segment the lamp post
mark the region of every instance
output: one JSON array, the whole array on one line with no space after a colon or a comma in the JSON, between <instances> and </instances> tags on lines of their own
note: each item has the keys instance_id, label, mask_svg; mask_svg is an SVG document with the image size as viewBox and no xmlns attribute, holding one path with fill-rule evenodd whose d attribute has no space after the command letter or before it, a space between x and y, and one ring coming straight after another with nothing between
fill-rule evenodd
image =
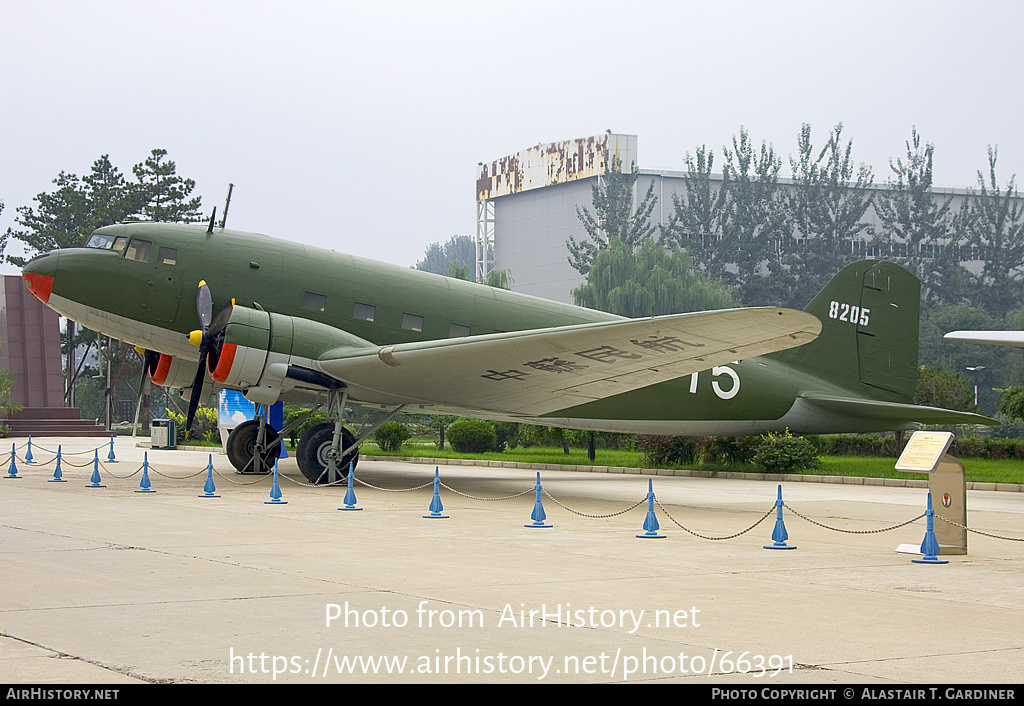
<instances>
[{"instance_id":1,"label":"lamp post","mask_svg":"<svg viewBox=\"0 0 1024 706\"><path fill-rule=\"evenodd\" d=\"M975 372L982 370L987 366L981 365L979 366L967 366L966 369L972 373L972 379L974 391L974 404L976 408L978 404L978 387Z\"/></svg>"}]
</instances>

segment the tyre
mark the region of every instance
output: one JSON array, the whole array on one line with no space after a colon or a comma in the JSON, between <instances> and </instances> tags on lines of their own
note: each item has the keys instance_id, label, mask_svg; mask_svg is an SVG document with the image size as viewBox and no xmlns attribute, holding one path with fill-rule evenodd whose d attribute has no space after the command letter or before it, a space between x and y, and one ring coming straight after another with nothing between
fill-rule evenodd
<instances>
[{"instance_id":1,"label":"tyre","mask_svg":"<svg viewBox=\"0 0 1024 706\"><path fill-rule=\"evenodd\" d=\"M250 473L254 472L254 465L252 461L255 453L257 437L259 432L259 420L248 420L234 428L228 437L226 448L228 458L234 468L239 472ZM262 468L264 472L269 471L280 456L281 448L277 431L267 424L265 428L266 444L266 450L262 455Z\"/></svg>"},{"instance_id":2,"label":"tyre","mask_svg":"<svg viewBox=\"0 0 1024 706\"><path fill-rule=\"evenodd\" d=\"M334 423L328 422L313 427L305 432L299 441L296 454L297 463L304 476L312 483L324 484L328 482L327 474L329 455L333 441ZM337 462L338 472L343 476L347 474L350 462L354 470L358 462L359 449L357 448ZM353 444L356 439L348 429L342 428L341 452Z\"/></svg>"}]
</instances>

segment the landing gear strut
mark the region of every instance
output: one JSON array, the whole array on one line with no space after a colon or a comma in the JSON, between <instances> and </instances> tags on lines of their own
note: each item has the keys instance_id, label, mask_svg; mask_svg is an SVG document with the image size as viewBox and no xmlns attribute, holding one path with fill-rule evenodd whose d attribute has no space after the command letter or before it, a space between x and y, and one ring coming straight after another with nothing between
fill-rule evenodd
<instances>
[{"instance_id":1,"label":"landing gear strut","mask_svg":"<svg viewBox=\"0 0 1024 706\"><path fill-rule=\"evenodd\" d=\"M395 416L403 407L397 407L376 423L354 435L341 424L348 392L344 389L336 389L329 392L327 415L332 421L318 425L304 433L299 442L296 456L299 467L305 477L311 482L317 484L334 484L345 479L350 466L354 469L359 459L359 445L381 425Z\"/></svg>"},{"instance_id":2,"label":"landing gear strut","mask_svg":"<svg viewBox=\"0 0 1024 706\"><path fill-rule=\"evenodd\" d=\"M341 388L330 390L327 405L327 415L332 421L316 425L303 434L298 445L296 458L300 471L313 484L334 484L344 480L351 464L353 470L359 459L359 445L380 426L395 416L403 407L395 408L374 424L355 435L341 424L348 392ZM281 452L280 439L293 428L305 422L320 406L313 409L277 433L266 421L267 405L258 405L255 419L244 422L231 431L226 446L229 460L239 473L269 473Z\"/></svg>"}]
</instances>

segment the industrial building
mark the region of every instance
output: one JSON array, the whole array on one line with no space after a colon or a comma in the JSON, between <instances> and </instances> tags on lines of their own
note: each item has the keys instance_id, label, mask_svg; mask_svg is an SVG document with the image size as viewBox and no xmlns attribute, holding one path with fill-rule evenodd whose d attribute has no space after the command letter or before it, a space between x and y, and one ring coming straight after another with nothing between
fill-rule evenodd
<instances>
[{"instance_id":1,"label":"industrial building","mask_svg":"<svg viewBox=\"0 0 1024 706\"><path fill-rule=\"evenodd\" d=\"M566 243L571 236L578 241L590 238L577 214L577 207L593 210L593 186L606 172L614 156L620 159L623 172L638 164L638 136L608 133L602 135L537 145L488 163L479 163L477 170L477 255L476 278L481 280L492 268L511 272L513 290L566 303L573 303L572 291L586 280L569 263ZM685 171L640 168L634 191L634 204L640 202L653 180L657 203L651 218L655 225L667 223L673 212L673 194L686 195ZM889 246L891 253L863 238L849 243L852 255L900 259L899 243ZM956 213L968 191L961 189L933 188L936 199L952 198L951 213ZM863 219L877 229L878 219L872 206ZM780 185L793 184L792 179L781 178ZM884 184L875 184L874 188L885 189Z\"/></svg>"}]
</instances>

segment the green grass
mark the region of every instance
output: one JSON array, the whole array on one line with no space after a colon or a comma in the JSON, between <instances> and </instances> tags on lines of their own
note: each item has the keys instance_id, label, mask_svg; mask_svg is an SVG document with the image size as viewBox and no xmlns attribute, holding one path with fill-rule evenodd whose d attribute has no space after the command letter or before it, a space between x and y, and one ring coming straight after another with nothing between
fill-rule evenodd
<instances>
[{"instance_id":1,"label":"green grass","mask_svg":"<svg viewBox=\"0 0 1024 706\"><path fill-rule=\"evenodd\" d=\"M435 443L415 444L411 445L407 443L397 452L382 452L373 442L365 442L362 447L364 454L405 457L494 460L507 462L634 467L643 467L641 456L638 452L598 449L595 462L588 461L586 450L570 448L570 454L566 455L560 447L520 447L502 452L488 452L481 454L457 453L447 445L444 451L438 450Z\"/></svg>"},{"instance_id":2,"label":"green grass","mask_svg":"<svg viewBox=\"0 0 1024 706\"><path fill-rule=\"evenodd\" d=\"M572 448L567 456L559 447L532 447L480 454L459 454L448 448L442 452L432 443L404 445L399 452L391 453L381 452L375 444L368 442L363 445L363 454L404 457L495 460L508 462L607 466L645 468L640 452L597 449L595 462L589 461L585 450ZM819 475L881 478L927 479L926 474L895 471L896 457L836 456L822 456L822 468L807 473ZM968 481L979 482L1024 483L1024 462L1016 460L969 459L962 459ZM761 470L751 465L702 464L677 466L681 468L714 471L728 471L757 473Z\"/></svg>"}]
</instances>

